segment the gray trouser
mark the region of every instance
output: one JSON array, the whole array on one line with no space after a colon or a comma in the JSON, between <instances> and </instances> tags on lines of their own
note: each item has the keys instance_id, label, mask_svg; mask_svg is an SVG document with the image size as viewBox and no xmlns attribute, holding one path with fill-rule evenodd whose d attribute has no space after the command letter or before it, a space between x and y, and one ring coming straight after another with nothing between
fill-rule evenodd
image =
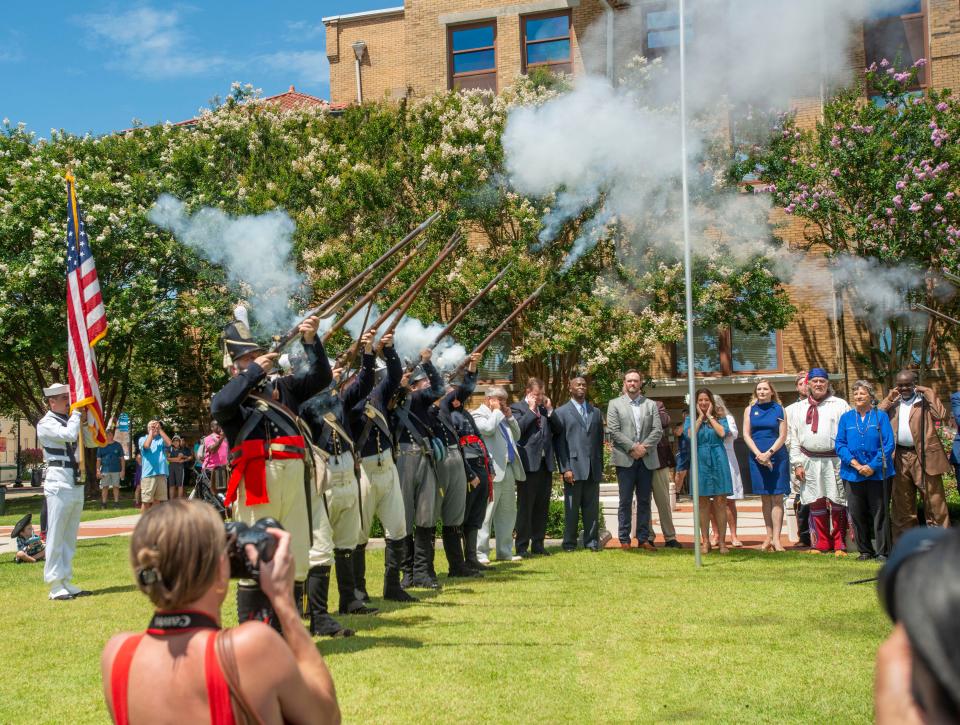
<instances>
[{"instance_id":1,"label":"gray trouser","mask_svg":"<svg viewBox=\"0 0 960 725\"><path fill-rule=\"evenodd\" d=\"M672 518L672 514L669 493L670 477L668 468L662 468L654 471L652 485L653 498L658 512L660 524L665 541L676 540L676 533ZM650 528L650 540L656 536L651 521Z\"/></svg>"},{"instance_id":2,"label":"gray trouser","mask_svg":"<svg viewBox=\"0 0 960 725\"><path fill-rule=\"evenodd\" d=\"M515 489L515 480L512 469L508 467L504 474L503 480L493 482L493 500L487 504L486 513L483 524L478 536L477 553L485 557L489 555L491 532L495 534L497 559L509 561L512 557L513 541L513 536L517 513Z\"/></svg>"},{"instance_id":3,"label":"gray trouser","mask_svg":"<svg viewBox=\"0 0 960 725\"><path fill-rule=\"evenodd\" d=\"M437 472L438 476L436 508L439 512L443 526L461 526L465 517L467 485L466 473L462 456L458 446L452 445L446 448L446 456L443 461L437 464Z\"/></svg>"},{"instance_id":4,"label":"gray trouser","mask_svg":"<svg viewBox=\"0 0 960 725\"><path fill-rule=\"evenodd\" d=\"M406 529L409 536L413 531L414 526L432 528L435 524L436 475L432 461L417 445L406 443L401 443L398 450L397 465L404 505Z\"/></svg>"}]
</instances>

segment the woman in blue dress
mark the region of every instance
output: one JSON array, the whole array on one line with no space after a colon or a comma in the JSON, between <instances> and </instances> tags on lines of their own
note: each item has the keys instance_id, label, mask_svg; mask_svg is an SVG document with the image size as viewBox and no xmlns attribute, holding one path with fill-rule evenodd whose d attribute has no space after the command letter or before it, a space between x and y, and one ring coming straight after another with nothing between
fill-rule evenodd
<instances>
[{"instance_id":1,"label":"woman in blue dress","mask_svg":"<svg viewBox=\"0 0 960 725\"><path fill-rule=\"evenodd\" d=\"M761 495L762 510L766 531L766 538L761 547L763 551L785 551L781 541L781 533L784 514L783 497L790 492L789 456L786 449L787 427L785 412L773 387L768 380L763 379L757 382L750 406L744 411L743 438L750 451L750 473L753 492Z\"/></svg>"},{"instance_id":2,"label":"woman in blue dress","mask_svg":"<svg viewBox=\"0 0 960 725\"><path fill-rule=\"evenodd\" d=\"M699 483L699 507L702 551L707 554L711 548L709 541L709 523L712 509L716 519L719 541L719 552L723 554L728 552L725 540L727 521L726 497L732 494L733 488L729 464L724 444L724 438L728 431L728 422L717 415L714 394L707 388L701 388L697 393L696 401L697 417L693 427L696 435ZM690 436L690 420L688 415L684 423L684 433Z\"/></svg>"}]
</instances>

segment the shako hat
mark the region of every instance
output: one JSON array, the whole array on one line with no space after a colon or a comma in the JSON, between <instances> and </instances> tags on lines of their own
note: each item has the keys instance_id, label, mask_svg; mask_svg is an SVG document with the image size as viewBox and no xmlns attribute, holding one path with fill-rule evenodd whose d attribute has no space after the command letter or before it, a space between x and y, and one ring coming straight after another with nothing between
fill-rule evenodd
<instances>
[{"instance_id":1,"label":"shako hat","mask_svg":"<svg viewBox=\"0 0 960 725\"><path fill-rule=\"evenodd\" d=\"M11 532L10 538L18 538L26 528L26 527L30 525L32 521L32 513L27 513L16 523Z\"/></svg>"},{"instance_id":2,"label":"shako hat","mask_svg":"<svg viewBox=\"0 0 960 725\"><path fill-rule=\"evenodd\" d=\"M247 324L239 320L234 320L224 328L222 338L224 354L224 363L225 367L235 363L238 358L251 353L262 353L266 350L254 339Z\"/></svg>"}]
</instances>

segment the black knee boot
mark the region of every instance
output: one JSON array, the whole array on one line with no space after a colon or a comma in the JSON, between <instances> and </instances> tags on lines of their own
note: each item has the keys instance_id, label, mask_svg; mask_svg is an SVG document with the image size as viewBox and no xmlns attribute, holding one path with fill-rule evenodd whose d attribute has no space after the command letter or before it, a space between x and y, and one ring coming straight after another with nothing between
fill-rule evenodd
<instances>
[{"instance_id":1,"label":"black knee boot","mask_svg":"<svg viewBox=\"0 0 960 725\"><path fill-rule=\"evenodd\" d=\"M431 528L415 526L414 540L413 575L411 581L411 586L420 588L439 589L439 584L431 574L435 533Z\"/></svg>"},{"instance_id":2,"label":"black knee boot","mask_svg":"<svg viewBox=\"0 0 960 725\"><path fill-rule=\"evenodd\" d=\"M313 636L345 637L354 636L354 631L343 626L329 615L327 607L330 577L330 566L316 566L309 570L306 582L306 588L310 622L310 631Z\"/></svg>"},{"instance_id":3,"label":"black knee boot","mask_svg":"<svg viewBox=\"0 0 960 725\"><path fill-rule=\"evenodd\" d=\"M355 548L353 558L355 596L356 599L365 603L370 603L370 598L367 592L365 576L366 564L365 556L366 550L366 544L362 544Z\"/></svg>"},{"instance_id":4,"label":"black knee boot","mask_svg":"<svg viewBox=\"0 0 960 725\"><path fill-rule=\"evenodd\" d=\"M302 619L306 617L305 588L305 583L302 581L295 581L294 586L294 598L300 618Z\"/></svg>"},{"instance_id":5,"label":"black knee boot","mask_svg":"<svg viewBox=\"0 0 960 725\"><path fill-rule=\"evenodd\" d=\"M412 586L413 572L414 552L415 548L413 535L408 535L402 539L403 547L401 551L400 566L402 573L401 587L406 588Z\"/></svg>"},{"instance_id":6,"label":"black knee boot","mask_svg":"<svg viewBox=\"0 0 960 725\"><path fill-rule=\"evenodd\" d=\"M410 595L401 587L400 578L400 567L406 547L404 539L396 540L386 539L384 578L383 597L387 600L406 602L415 602L419 600Z\"/></svg>"},{"instance_id":7,"label":"black knee boot","mask_svg":"<svg viewBox=\"0 0 960 725\"><path fill-rule=\"evenodd\" d=\"M489 567L480 563L477 557L477 541L479 529L471 527L463 529L465 561L466 566L475 571L480 572L488 569Z\"/></svg>"},{"instance_id":8,"label":"black knee boot","mask_svg":"<svg viewBox=\"0 0 960 725\"><path fill-rule=\"evenodd\" d=\"M353 561L354 549L334 549L337 585L340 599L338 611L342 614L370 614L377 613L377 609L365 606L363 602L355 598L354 567Z\"/></svg>"},{"instance_id":9,"label":"black knee boot","mask_svg":"<svg viewBox=\"0 0 960 725\"><path fill-rule=\"evenodd\" d=\"M258 585L238 584L237 599L238 622L242 624L248 621L261 621L271 626L278 632L282 631L279 622L268 598L260 589Z\"/></svg>"},{"instance_id":10,"label":"black knee boot","mask_svg":"<svg viewBox=\"0 0 960 725\"><path fill-rule=\"evenodd\" d=\"M442 530L442 538L444 550L448 563L448 577L483 577L480 572L466 566L462 544L460 527L444 526Z\"/></svg>"}]
</instances>

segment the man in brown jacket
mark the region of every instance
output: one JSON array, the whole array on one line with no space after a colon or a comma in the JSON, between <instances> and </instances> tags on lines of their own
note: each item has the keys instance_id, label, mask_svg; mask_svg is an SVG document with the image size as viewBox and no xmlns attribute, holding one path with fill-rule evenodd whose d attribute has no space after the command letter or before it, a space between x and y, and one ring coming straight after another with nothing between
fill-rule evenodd
<instances>
[{"instance_id":1,"label":"man in brown jacket","mask_svg":"<svg viewBox=\"0 0 960 725\"><path fill-rule=\"evenodd\" d=\"M935 425L946 417L946 410L932 390L918 385L916 372L904 369L896 375L896 385L880 403L878 407L889 414L896 441L891 519L894 543L905 530L917 525L916 506L916 489L923 494L927 525L949 527L949 516L941 476L951 468Z\"/></svg>"}]
</instances>

